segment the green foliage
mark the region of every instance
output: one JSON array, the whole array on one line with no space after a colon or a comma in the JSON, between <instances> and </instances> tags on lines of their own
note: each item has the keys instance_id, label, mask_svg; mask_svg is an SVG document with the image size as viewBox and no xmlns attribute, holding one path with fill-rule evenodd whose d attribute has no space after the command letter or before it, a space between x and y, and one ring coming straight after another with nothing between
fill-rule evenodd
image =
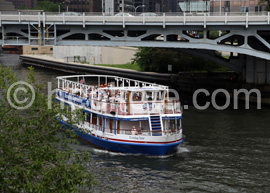
<instances>
[{"instance_id":1,"label":"green foliage","mask_svg":"<svg viewBox=\"0 0 270 193\"><path fill-rule=\"evenodd\" d=\"M136 63L128 63L126 64L97 64L95 65L102 66L111 67L118 68L127 69L141 71L141 70L140 66Z\"/></svg>"},{"instance_id":2,"label":"green foliage","mask_svg":"<svg viewBox=\"0 0 270 193\"><path fill-rule=\"evenodd\" d=\"M173 65L173 69L180 63L178 53L171 49L155 49L152 54L152 71L163 72L168 72L168 65Z\"/></svg>"},{"instance_id":3,"label":"green foliage","mask_svg":"<svg viewBox=\"0 0 270 193\"><path fill-rule=\"evenodd\" d=\"M219 31L210 31L209 34L209 39L215 39L219 37Z\"/></svg>"},{"instance_id":4,"label":"green foliage","mask_svg":"<svg viewBox=\"0 0 270 193\"><path fill-rule=\"evenodd\" d=\"M19 5L21 6L18 6L18 10L29 10L30 8L23 5Z\"/></svg>"},{"instance_id":5,"label":"green foliage","mask_svg":"<svg viewBox=\"0 0 270 193\"><path fill-rule=\"evenodd\" d=\"M265 4L266 3L265 11L270 11L270 0L259 0L258 3L258 5Z\"/></svg>"},{"instance_id":6,"label":"green foliage","mask_svg":"<svg viewBox=\"0 0 270 193\"><path fill-rule=\"evenodd\" d=\"M138 47L138 51L135 55L135 59L134 57L133 62L139 63L138 64L143 71L152 71L153 68L152 63L152 53L155 49L154 48L140 47L139 49Z\"/></svg>"},{"instance_id":7,"label":"green foliage","mask_svg":"<svg viewBox=\"0 0 270 193\"><path fill-rule=\"evenodd\" d=\"M42 10L46 12L58 12L59 8L60 3L59 5L59 3L54 3L50 1L44 0L46 1L38 1L37 4L34 9L37 10Z\"/></svg>"},{"instance_id":8,"label":"green foliage","mask_svg":"<svg viewBox=\"0 0 270 193\"><path fill-rule=\"evenodd\" d=\"M172 65L173 69L173 73L176 73L180 71L207 71L212 72L210 71L228 70L228 69L224 67L210 61L194 56L186 54L181 53L174 49L154 48L139 48L138 52L135 55L135 59L134 57L133 62L139 63L138 64L143 71L147 71L158 72L168 73L168 65Z\"/></svg>"},{"instance_id":9,"label":"green foliage","mask_svg":"<svg viewBox=\"0 0 270 193\"><path fill-rule=\"evenodd\" d=\"M35 78L32 67L30 71L27 81L34 89L35 99L31 107L24 110L18 110L12 107L7 100L8 94L8 90L12 84L18 81L16 75L12 72L10 68L5 68L0 66L0 192L42 192L46 193L53 192L78 192L81 186L91 189L94 183L94 178L92 174L86 167L89 160L89 156L87 152L78 152L71 149L69 143L76 143L77 134L68 127L65 132L59 132L63 129L56 119L64 116L70 118L68 122L72 124L78 123L78 119L83 115L77 116L77 119L72 119L75 115L60 109L59 105L53 103L52 109L48 109L48 103L47 96L42 94L43 86L35 83ZM20 87L16 87L10 90L10 96L16 95L19 100L31 97L31 91L28 87L24 92L20 91L16 93L15 89ZM11 101L18 106L24 106L13 99Z\"/></svg>"},{"instance_id":10,"label":"green foliage","mask_svg":"<svg viewBox=\"0 0 270 193\"><path fill-rule=\"evenodd\" d=\"M198 34L200 38L203 38L204 36L204 32L202 31L198 31Z\"/></svg>"},{"instance_id":11,"label":"green foliage","mask_svg":"<svg viewBox=\"0 0 270 193\"><path fill-rule=\"evenodd\" d=\"M216 30L217 31L209 31L208 38L211 39L215 39L228 33L230 32L228 31L221 31L221 33L220 35L220 31Z\"/></svg>"}]
</instances>

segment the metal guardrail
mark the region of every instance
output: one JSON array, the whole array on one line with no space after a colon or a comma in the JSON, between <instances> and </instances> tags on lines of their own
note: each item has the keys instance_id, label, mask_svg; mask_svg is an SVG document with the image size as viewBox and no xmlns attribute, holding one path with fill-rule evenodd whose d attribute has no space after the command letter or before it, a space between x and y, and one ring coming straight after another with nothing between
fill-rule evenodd
<instances>
[{"instance_id":1,"label":"metal guardrail","mask_svg":"<svg viewBox=\"0 0 270 193\"><path fill-rule=\"evenodd\" d=\"M202 12L161 12L153 13L157 15L155 16L153 15L149 16L146 14L147 17L151 17L162 16L165 14L167 16L185 16L183 15L190 16L201 16L205 14L208 16L223 16L226 14L229 16L244 16L248 13L249 16L267 16L269 12L263 11L261 12L213 12L206 12L208 13ZM60 12L62 13L56 12L44 12L41 10L22 10L20 11L0 11L1 15L36 15L45 13L45 15L57 16L61 15L70 16L83 16L83 14L86 16L114 16L118 13L111 14L107 14L100 12L84 12L86 13L78 12ZM136 17L143 17L143 12L137 12L136 15L133 13L129 13L132 15Z\"/></svg>"},{"instance_id":2,"label":"metal guardrail","mask_svg":"<svg viewBox=\"0 0 270 193\"><path fill-rule=\"evenodd\" d=\"M174 100L176 101L166 102L159 102L155 101L151 102L147 101L140 103L131 102L128 104L125 102L112 102L102 101L95 99L90 99L92 103L91 108L97 112L109 114L120 115L141 115L160 114L177 114L181 113L181 110L180 101ZM139 104L141 107L145 106L145 109L140 109L138 108ZM153 108L153 106L158 106L161 108ZM164 107L160 107L160 106L164 105Z\"/></svg>"},{"instance_id":3,"label":"metal guardrail","mask_svg":"<svg viewBox=\"0 0 270 193\"><path fill-rule=\"evenodd\" d=\"M43 22L43 26L47 22L60 22L64 23L69 22L80 22L85 26L86 22L102 24L117 22L123 23L123 25L127 22L131 23L135 22L139 22L143 24L156 22L164 25L167 23L182 23L185 25L186 23L203 22L204 24L214 22L220 22L224 24L231 22L246 22L247 24L253 22L266 22L269 24L270 16L269 12L249 12L245 13L241 12L211 13L196 12L186 13L181 12L173 13L158 13L154 16L150 16L143 14L137 13L136 16L126 16L123 14L122 16L108 15L104 13L87 13L65 12L62 13L46 12L0 12L0 27L2 22L6 22L11 21L11 22L18 21L19 23L23 22L27 22L34 21L39 23Z\"/></svg>"},{"instance_id":4,"label":"metal guardrail","mask_svg":"<svg viewBox=\"0 0 270 193\"><path fill-rule=\"evenodd\" d=\"M76 63L74 62L82 63L86 63L86 56L70 56L68 57L64 57L64 59L67 63L69 62L73 62Z\"/></svg>"},{"instance_id":5,"label":"metal guardrail","mask_svg":"<svg viewBox=\"0 0 270 193\"><path fill-rule=\"evenodd\" d=\"M116 130L116 134L128 135L133 136L151 136L156 133L159 133L165 136L169 136L182 133L181 132L182 128L168 129L164 131L156 131L154 130L150 131L149 128L145 129L146 128L142 128L141 133L138 133L138 135L133 135L131 132L131 128L129 129L118 129ZM84 121L84 125L89 127L95 130L103 131L103 126L91 123L88 121ZM105 128L105 132L108 133L114 133L115 127L111 128L107 126Z\"/></svg>"}]
</instances>

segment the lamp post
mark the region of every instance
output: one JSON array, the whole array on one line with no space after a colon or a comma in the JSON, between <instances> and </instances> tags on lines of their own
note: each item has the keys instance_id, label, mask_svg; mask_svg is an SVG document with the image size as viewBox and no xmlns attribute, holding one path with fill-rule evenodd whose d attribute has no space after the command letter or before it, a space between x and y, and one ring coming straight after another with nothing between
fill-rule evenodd
<instances>
[{"instance_id":1,"label":"lamp post","mask_svg":"<svg viewBox=\"0 0 270 193\"><path fill-rule=\"evenodd\" d=\"M63 12L64 10L65 5L66 7L66 12L68 12L68 6L70 2L69 0L64 0L62 4L63 6Z\"/></svg>"},{"instance_id":2,"label":"lamp post","mask_svg":"<svg viewBox=\"0 0 270 193\"><path fill-rule=\"evenodd\" d=\"M124 4L124 0L122 0L122 13L124 13L124 9L125 5Z\"/></svg>"},{"instance_id":3,"label":"lamp post","mask_svg":"<svg viewBox=\"0 0 270 193\"><path fill-rule=\"evenodd\" d=\"M68 12L68 5L69 7L70 0L66 0L68 1L65 1L66 5L66 12Z\"/></svg>"},{"instance_id":4,"label":"lamp post","mask_svg":"<svg viewBox=\"0 0 270 193\"><path fill-rule=\"evenodd\" d=\"M220 1L220 16L221 14L221 0Z\"/></svg>"},{"instance_id":5,"label":"lamp post","mask_svg":"<svg viewBox=\"0 0 270 193\"><path fill-rule=\"evenodd\" d=\"M139 7L145 7L145 5L141 5L134 7L136 6L130 5L125 5L128 7L133 7L135 12L135 16L136 14L136 12Z\"/></svg>"}]
</instances>

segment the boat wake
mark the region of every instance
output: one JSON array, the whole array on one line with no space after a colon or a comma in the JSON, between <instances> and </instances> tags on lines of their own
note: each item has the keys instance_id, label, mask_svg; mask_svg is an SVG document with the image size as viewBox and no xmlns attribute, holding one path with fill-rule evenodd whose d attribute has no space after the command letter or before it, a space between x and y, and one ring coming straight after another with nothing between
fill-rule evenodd
<instances>
[{"instance_id":1,"label":"boat wake","mask_svg":"<svg viewBox=\"0 0 270 193\"><path fill-rule=\"evenodd\" d=\"M94 153L99 154L106 154L112 156L138 156L150 158L164 159L174 156L175 154L179 154L183 153L190 152L187 148L182 147L178 147L175 153L170 154L166 155L152 155L136 154L130 154L126 153L114 152L107 150L103 149L99 149L93 148Z\"/></svg>"},{"instance_id":2,"label":"boat wake","mask_svg":"<svg viewBox=\"0 0 270 193\"><path fill-rule=\"evenodd\" d=\"M113 152L105 149L101 149L93 148L93 151L98 154L108 154L112 156L120 156L118 155L123 156L129 155L131 154L117 152Z\"/></svg>"},{"instance_id":3,"label":"boat wake","mask_svg":"<svg viewBox=\"0 0 270 193\"><path fill-rule=\"evenodd\" d=\"M178 147L177 150L176 154L178 154L190 152L187 148L183 147Z\"/></svg>"}]
</instances>

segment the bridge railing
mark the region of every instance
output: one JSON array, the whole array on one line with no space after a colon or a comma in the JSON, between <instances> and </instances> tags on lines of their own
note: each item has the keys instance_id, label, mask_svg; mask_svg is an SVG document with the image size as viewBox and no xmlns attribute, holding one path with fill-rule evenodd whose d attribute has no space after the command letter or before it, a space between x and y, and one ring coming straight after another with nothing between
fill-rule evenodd
<instances>
[{"instance_id":1,"label":"bridge railing","mask_svg":"<svg viewBox=\"0 0 270 193\"><path fill-rule=\"evenodd\" d=\"M269 12L250 12L246 13L240 12L216 13L192 12L182 13L184 12L166 13L156 13L152 14L146 13L142 15L140 13L136 13L136 16L132 15L127 15L113 16L107 15L103 13L95 13L97 12L89 13L65 12L60 13L54 12L44 12L40 11L34 11L0 12L0 27L3 22L19 22L17 23L26 22L35 22L39 24L43 23L43 27L45 27L45 24L51 23L58 22L65 24L67 22L74 22L81 24L85 27L89 22L93 23L102 24L118 23L119 25L123 25L124 28L126 24L139 23L143 24L148 23L158 23L164 27L167 25L175 24L192 25L195 23L206 27L208 24L219 23L223 25L228 25L232 22L234 26L236 21L240 25L245 25L247 29L249 25L257 24L257 22L264 22L264 24L270 24L270 16Z\"/></svg>"},{"instance_id":2,"label":"bridge railing","mask_svg":"<svg viewBox=\"0 0 270 193\"><path fill-rule=\"evenodd\" d=\"M28 38L20 36L5 36L3 40L3 44L12 45L27 45L29 41Z\"/></svg>"},{"instance_id":3,"label":"bridge railing","mask_svg":"<svg viewBox=\"0 0 270 193\"><path fill-rule=\"evenodd\" d=\"M183 16L185 15L186 17L195 16L201 17L202 15L211 16L226 16L224 15L231 16L244 16L248 13L249 16L267 16L268 12L263 11L261 12L220 12L207 12L209 13L201 12L185 12L187 13L181 12L162 12L152 13L151 15L148 13L144 13L145 17L149 17L166 16ZM52 16L57 16L61 15L70 16L114 16L118 13L109 14L100 12L84 12L86 13L78 12L45 12L44 11L45 15ZM2 15L34 15L43 14L43 10L22 10L18 11L0 11L1 16ZM134 17L141 17L143 16L143 12L137 12L135 15L134 12L125 12L130 14ZM127 17L129 16L125 16L123 17Z\"/></svg>"}]
</instances>

